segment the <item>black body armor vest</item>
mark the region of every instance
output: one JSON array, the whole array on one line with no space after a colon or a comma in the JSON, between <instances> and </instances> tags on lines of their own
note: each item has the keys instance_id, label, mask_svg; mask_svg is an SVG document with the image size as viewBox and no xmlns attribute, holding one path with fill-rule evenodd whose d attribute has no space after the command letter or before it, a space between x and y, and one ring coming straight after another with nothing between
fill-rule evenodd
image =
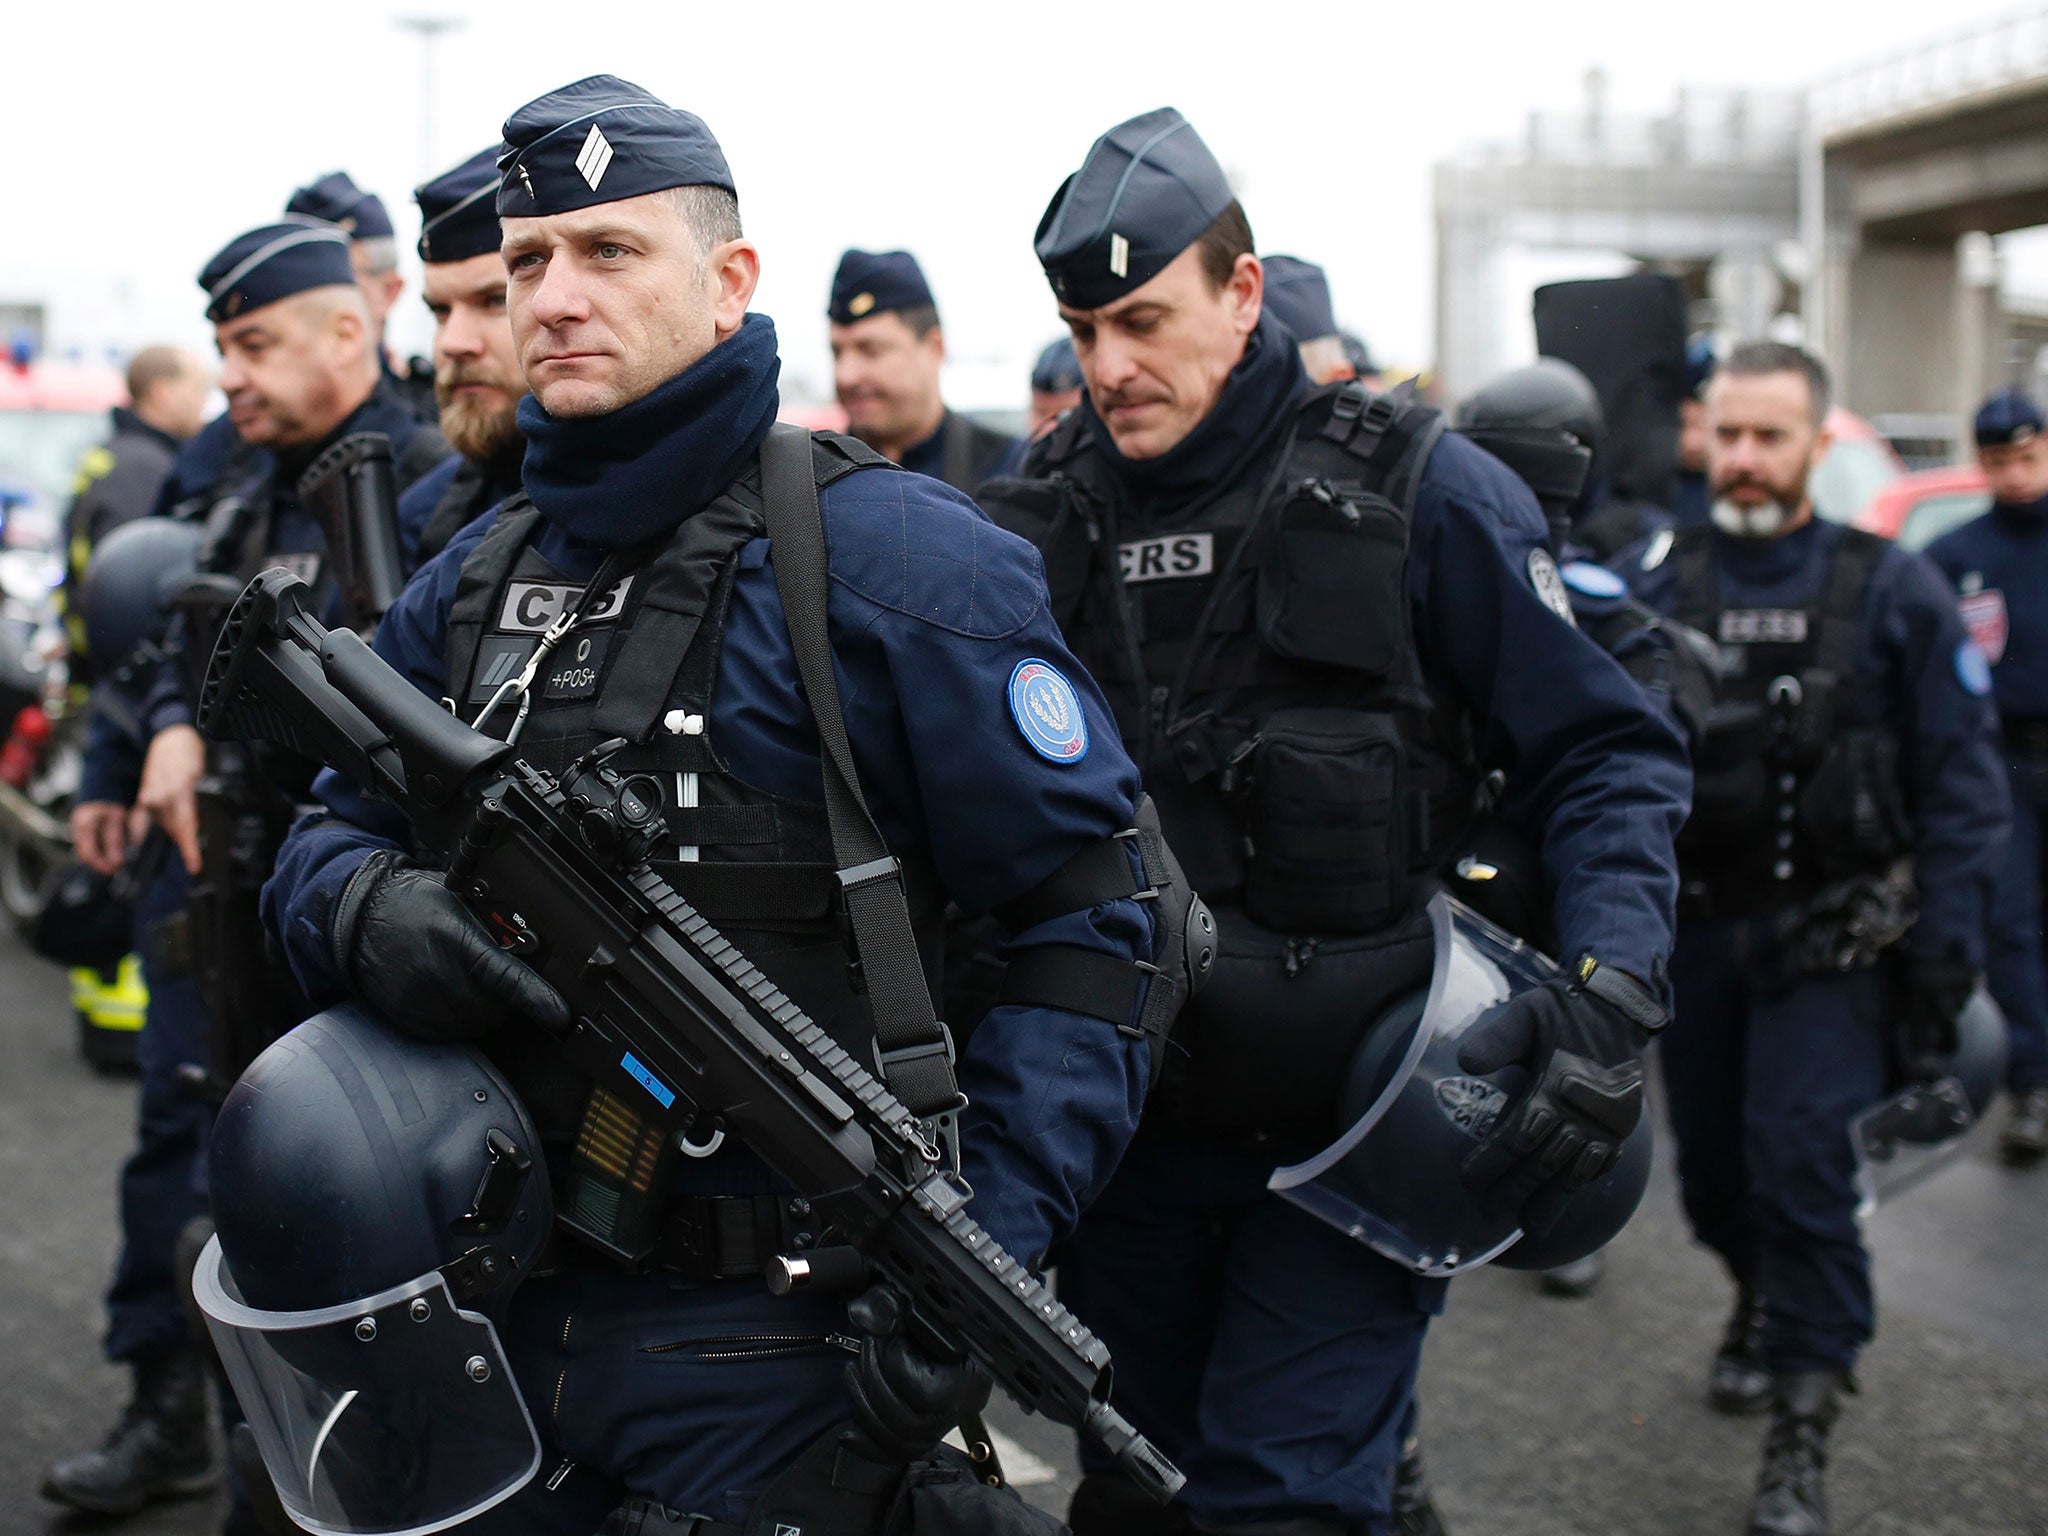
<instances>
[{"instance_id":1,"label":"black body armor vest","mask_svg":"<svg viewBox=\"0 0 2048 1536\"><path fill-rule=\"evenodd\" d=\"M650 773L663 787L671 851L649 864L849 1051L869 1060L874 1027L851 955L826 808L759 789L734 775L719 753L711 704L739 552L765 530L758 463L718 499L682 522L668 544L596 602L534 677L518 742L522 758L557 775L592 746L619 737L628 743L612 761L622 772ZM541 517L522 492L502 508L489 532L464 559L447 631L447 675L458 716L502 738L519 715L516 696L491 709L491 700L523 671L543 632L578 602L584 584L557 571L531 545ZM551 1055L524 1072L517 1060L502 1061L547 1136L563 1135L582 1111L586 1084L568 1081ZM928 980L937 977L941 899L927 860L904 858L905 881ZM821 487L856 469L886 462L853 440L821 435L813 438L815 481Z\"/></svg>"},{"instance_id":2,"label":"black body armor vest","mask_svg":"<svg viewBox=\"0 0 2048 1536\"><path fill-rule=\"evenodd\" d=\"M1405 582L1413 494L1442 425L1437 413L1351 386L1314 393L1260 467L1202 501L1156 517L1131 504L1075 412L1047 439L1045 480L995 482L984 496L993 517L1042 548L1056 616L1076 653L1102 685L1191 881L1213 904L1239 907L1265 928L1300 935L1374 933L1408 910L1417 877L1431 870L1471 817L1476 779L1463 715L1424 678L1410 619Z\"/></svg>"},{"instance_id":3,"label":"black body armor vest","mask_svg":"<svg viewBox=\"0 0 2048 1536\"><path fill-rule=\"evenodd\" d=\"M1677 564L1677 617L1715 640L1724 658L1717 699L1696 747L1693 810L1678 840L1684 904L1696 915L1744 917L1796 908L1835 880L1880 874L1909 848L1909 833L1897 772L1898 745L1855 675L1869 587L1886 542L1874 535L1845 528L1816 603L1804 608L1733 608L1722 601L1714 528L1694 525L1678 531L1669 557Z\"/></svg>"}]
</instances>

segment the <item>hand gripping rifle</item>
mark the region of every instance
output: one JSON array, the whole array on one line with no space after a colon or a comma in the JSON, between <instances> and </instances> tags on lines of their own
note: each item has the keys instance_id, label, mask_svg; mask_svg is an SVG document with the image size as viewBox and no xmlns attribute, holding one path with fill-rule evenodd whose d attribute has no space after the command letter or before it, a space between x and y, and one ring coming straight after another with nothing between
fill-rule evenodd
<instances>
[{"instance_id":1,"label":"hand gripping rifle","mask_svg":"<svg viewBox=\"0 0 2048 1536\"><path fill-rule=\"evenodd\" d=\"M515 747L474 731L416 690L351 631L326 629L308 610L306 584L278 568L252 581L232 611L211 660L199 717L209 736L274 741L347 773L406 813L421 843L448 856L447 885L568 1000L572 1021L558 1033L565 1055L596 1083L648 1111L669 1139L737 1134L803 1194L839 1246L772 1261L767 1279L782 1291L849 1262L905 1299L912 1335L936 1353L972 1356L1025 1408L1087 1431L1159 1500L1171 1499L1185 1478L1110 1405L1108 1349L966 1213L970 1193L946 1164L938 1138L644 863L662 827L659 786L606 764L623 740L601 744L556 778L518 759Z\"/></svg>"}]
</instances>

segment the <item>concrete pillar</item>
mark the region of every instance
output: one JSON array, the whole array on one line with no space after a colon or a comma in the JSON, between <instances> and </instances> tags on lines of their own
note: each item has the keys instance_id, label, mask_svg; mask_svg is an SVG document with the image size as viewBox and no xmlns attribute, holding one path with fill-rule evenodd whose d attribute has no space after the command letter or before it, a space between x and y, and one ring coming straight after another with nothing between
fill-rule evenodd
<instances>
[{"instance_id":1,"label":"concrete pillar","mask_svg":"<svg viewBox=\"0 0 2048 1536\"><path fill-rule=\"evenodd\" d=\"M1985 395L2006 381L2007 325L2001 300L1999 260L1991 236L1979 232L1964 235L1957 243L1957 280L1954 291L1957 356L1949 410L1959 423L1968 421Z\"/></svg>"},{"instance_id":2,"label":"concrete pillar","mask_svg":"<svg viewBox=\"0 0 2048 1536\"><path fill-rule=\"evenodd\" d=\"M1962 361L1958 344L1958 259L1953 244L1873 239L1866 235L1846 260L1846 291L1828 305L1830 352L1841 364L1843 405L1865 417L1886 413L1934 414L1951 412Z\"/></svg>"}]
</instances>

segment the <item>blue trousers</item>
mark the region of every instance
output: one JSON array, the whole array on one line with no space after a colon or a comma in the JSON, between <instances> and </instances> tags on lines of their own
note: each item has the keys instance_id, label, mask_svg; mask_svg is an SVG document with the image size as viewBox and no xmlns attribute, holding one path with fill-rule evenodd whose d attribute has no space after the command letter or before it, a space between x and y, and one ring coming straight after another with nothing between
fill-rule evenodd
<instances>
[{"instance_id":1,"label":"blue trousers","mask_svg":"<svg viewBox=\"0 0 2048 1536\"><path fill-rule=\"evenodd\" d=\"M1197 1520L1209 1526L1316 1518L1375 1533L1389 1531L1392 1478L1412 1400L1426 1327L1443 1306L1446 1282L1421 1280L1264 1190L1274 1160L1200 1146L1148 1125L1140 1131L1110 1185L1058 1257L1060 1296L1109 1346L1115 1366L1115 1403L1189 1476L1182 1500ZM1088 1471L1110 1471L1114 1463L1084 1440L1080 1458Z\"/></svg>"},{"instance_id":2,"label":"blue trousers","mask_svg":"<svg viewBox=\"0 0 2048 1536\"><path fill-rule=\"evenodd\" d=\"M2006 1084L2015 1094L2048 1084L2048 961L2044 961L2042 909L2043 851L2043 810L2048 807L2048 759L2015 756L2010 763L2013 810L2011 832L2003 847L1987 932L1987 983L2008 1022L2010 1051Z\"/></svg>"},{"instance_id":3,"label":"blue trousers","mask_svg":"<svg viewBox=\"0 0 2048 1536\"><path fill-rule=\"evenodd\" d=\"M811 1443L849 1416L843 1373L854 1356L836 1340L850 1334L843 1300L812 1297L775 1298L758 1282L694 1284L666 1274L628 1276L579 1263L571 1270L529 1281L518 1289L503 1343L543 1445L542 1470L522 1492L461 1528L485 1536L588 1536L627 1493L657 1500L675 1510L739 1523L753 1497ZM576 1465L551 1491L547 1485L566 1460Z\"/></svg>"},{"instance_id":4,"label":"blue trousers","mask_svg":"<svg viewBox=\"0 0 2048 1536\"><path fill-rule=\"evenodd\" d=\"M1695 1236L1722 1257L1738 1281L1758 1287L1768 1302L1762 1352L1775 1374L1850 1368L1875 1329L1869 1263L1858 1225L1850 1121L1885 1095L1889 1066L1890 980L1882 969L1807 978L1783 994L1760 996L1745 981L1743 958L1760 934L1755 924L1682 921L1671 965L1675 1016L1659 1040L1685 1211Z\"/></svg>"},{"instance_id":5,"label":"blue trousers","mask_svg":"<svg viewBox=\"0 0 2048 1536\"><path fill-rule=\"evenodd\" d=\"M106 1300L109 1322L104 1351L111 1360L135 1362L193 1346L171 1260L179 1232L204 1209L196 1180L211 1112L206 1103L177 1082L179 1067L204 1060L206 1023L196 981L190 974L165 974L155 964L148 939L154 927L184 908L190 882L175 854L137 902L136 930L149 996L144 1026L136 1042L140 1084L136 1147L120 1174L119 1201L123 1246Z\"/></svg>"}]
</instances>

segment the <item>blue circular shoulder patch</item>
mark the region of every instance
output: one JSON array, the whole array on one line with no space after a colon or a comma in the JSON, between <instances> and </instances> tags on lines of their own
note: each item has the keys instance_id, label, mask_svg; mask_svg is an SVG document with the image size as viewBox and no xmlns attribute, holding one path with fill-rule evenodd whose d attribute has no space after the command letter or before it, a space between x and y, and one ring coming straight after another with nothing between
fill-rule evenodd
<instances>
[{"instance_id":1,"label":"blue circular shoulder patch","mask_svg":"<svg viewBox=\"0 0 2048 1536\"><path fill-rule=\"evenodd\" d=\"M1084 758L1089 746L1084 712L1076 691L1063 675L1041 659L1026 659L1013 670L1008 685L1008 701L1014 720L1027 743L1042 757L1057 764L1073 764Z\"/></svg>"},{"instance_id":2,"label":"blue circular shoulder patch","mask_svg":"<svg viewBox=\"0 0 2048 1536\"><path fill-rule=\"evenodd\" d=\"M1568 587L1586 596L1609 599L1625 596L1628 590L1625 582L1615 574L1598 565L1582 561L1572 561L1560 568L1562 577Z\"/></svg>"},{"instance_id":3,"label":"blue circular shoulder patch","mask_svg":"<svg viewBox=\"0 0 2048 1536\"><path fill-rule=\"evenodd\" d=\"M1974 640L1965 640L1958 645L1954 659L1955 672L1960 683L1971 694L1982 697L1992 693L1993 681L1990 667L1981 649Z\"/></svg>"}]
</instances>

